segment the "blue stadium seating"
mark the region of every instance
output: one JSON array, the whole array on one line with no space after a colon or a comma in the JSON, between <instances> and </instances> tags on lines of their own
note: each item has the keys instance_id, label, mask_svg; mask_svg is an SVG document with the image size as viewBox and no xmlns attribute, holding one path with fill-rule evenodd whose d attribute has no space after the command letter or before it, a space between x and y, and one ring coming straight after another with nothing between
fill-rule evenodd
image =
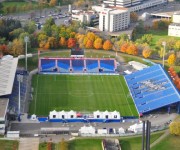
<instances>
[{"instance_id":1,"label":"blue stadium seating","mask_svg":"<svg viewBox=\"0 0 180 150\"><path fill-rule=\"evenodd\" d=\"M86 66L87 72L98 72L98 68L99 70L98 65L98 60L87 59L86 62Z\"/></svg>"},{"instance_id":2,"label":"blue stadium seating","mask_svg":"<svg viewBox=\"0 0 180 150\"><path fill-rule=\"evenodd\" d=\"M114 60L102 60L104 59L100 60L100 68L103 68L103 72L107 71L108 72L114 72L115 70Z\"/></svg>"},{"instance_id":3,"label":"blue stadium seating","mask_svg":"<svg viewBox=\"0 0 180 150\"><path fill-rule=\"evenodd\" d=\"M69 72L70 66L70 59L62 59L58 60L57 64L60 71L61 72Z\"/></svg>"},{"instance_id":4,"label":"blue stadium seating","mask_svg":"<svg viewBox=\"0 0 180 150\"><path fill-rule=\"evenodd\" d=\"M55 67L55 59L41 59L41 67L42 71L53 71L53 70Z\"/></svg>"},{"instance_id":5,"label":"blue stadium seating","mask_svg":"<svg viewBox=\"0 0 180 150\"><path fill-rule=\"evenodd\" d=\"M168 105L173 104L177 102L180 102L180 96L177 90L162 67L160 66L162 65L155 65L140 71L135 72L129 75L126 75L125 78L129 88L135 104L137 109L138 109L139 113L145 113Z\"/></svg>"},{"instance_id":6,"label":"blue stadium seating","mask_svg":"<svg viewBox=\"0 0 180 150\"><path fill-rule=\"evenodd\" d=\"M83 71L84 67L84 60L82 59L73 59L72 62L72 67L73 71Z\"/></svg>"}]
</instances>

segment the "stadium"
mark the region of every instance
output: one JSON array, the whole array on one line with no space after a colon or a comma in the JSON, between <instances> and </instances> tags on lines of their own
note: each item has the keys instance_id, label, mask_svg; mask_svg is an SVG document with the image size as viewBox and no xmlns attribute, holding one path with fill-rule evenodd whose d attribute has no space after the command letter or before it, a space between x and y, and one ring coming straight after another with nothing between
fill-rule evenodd
<instances>
[{"instance_id":1,"label":"stadium","mask_svg":"<svg viewBox=\"0 0 180 150\"><path fill-rule=\"evenodd\" d=\"M115 59L111 58L85 58L83 50L76 50L71 50L71 57L67 58L47 57L43 57L39 58L38 69L38 74L33 76L32 85L33 92L32 94L33 100L31 103L29 112L38 116L39 121L64 122L74 122L78 121L83 122L120 122L126 119L136 119L143 115L162 108L167 108L168 112L172 106L176 106L179 113L179 106L180 98L179 93L166 72L161 65L155 64L141 70L138 70L130 74L122 75L117 70L117 63Z\"/></svg>"}]
</instances>

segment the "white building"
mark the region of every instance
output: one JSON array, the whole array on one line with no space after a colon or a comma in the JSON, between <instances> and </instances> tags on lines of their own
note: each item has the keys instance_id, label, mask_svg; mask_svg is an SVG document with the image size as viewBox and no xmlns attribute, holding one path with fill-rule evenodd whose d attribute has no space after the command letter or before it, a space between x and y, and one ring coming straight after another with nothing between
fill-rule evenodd
<instances>
[{"instance_id":1,"label":"white building","mask_svg":"<svg viewBox=\"0 0 180 150\"><path fill-rule=\"evenodd\" d=\"M7 110L9 102L9 99L0 99L0 134L4 134L5 133L5 129L7 125L7 116L6 113L7 115Z\"/></svg>"},{"instance_id":2,"label":"white building","mask_svg":"<svg viewBox=\"0 0 180 150\"><path fill-rule=\"evenodd\" d=\"M129 7L132 11L136 11L147 8L163 4L167 2L167 0L104 0L103 3L110 6L121 7Z\"/></svg>"},{"instance_id":3,"label":"white building","mask_svg":"<svg viewBox=\"0 0 180 150\"><path fill-rule=\"evenodd\" d=\"M168 30L168 36L171 36L180 37L180 13L175 13L173 16L173 23L169 25Z\"/></svg>"},{"instance_id":4,"label":"white building","mask_svg":"<svg viewBox=\"0 0 180 150\"><path fill-rule=\"evenodd\" d=\"M106 111L102 112L104 111L98 111L100 110L93 112L93 117L96 119L120 119L120 113L116 111L110 112Z\"/></svg>"},{"instance_id":5,"label":"white building","mask_svg":"<svg viewBox=\"0 0 180 150\"><path fill-rule=\"evenodd\" d=\"M97 14L93 11L84 11L76 10L72 10L72 20L80 21L81 22L91 24L89 23L93 23L93 25L98 25L99 23L99 14Z\"/></svg>"},{"instance_id":6,"label":"white building","mask_svg":"<svg viewBox=\"0 0 180 150\"><path fill-rule=\"evenodd\" d=\"M91 8L99 12L99 30L101 31L114 32L126 29L129 27L130 21L130 13L128 9L124 8L105 7L105 5L103 6L95 6Z\"/></svg>"}]
</instances>

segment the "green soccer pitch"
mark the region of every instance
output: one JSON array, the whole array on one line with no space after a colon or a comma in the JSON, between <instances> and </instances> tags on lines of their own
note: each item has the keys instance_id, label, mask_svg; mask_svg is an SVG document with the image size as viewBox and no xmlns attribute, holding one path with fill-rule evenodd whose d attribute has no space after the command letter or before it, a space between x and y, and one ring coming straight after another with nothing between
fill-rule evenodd
<instances>
[{"instance_id":1,"label":"green soccer pitch","mask_svg":"<svg viewBox=\"0 0 180 150\"><path fill-rule=\"evenodd\" d=\"M58 111L64 110L68 111L71 110L83 112L92 112L97 110L104 111L106 110L111 111L115 110L120 112L121 116L138 116L138 114L133 101L129 93L129 91L123 76L114 75L108 76L110 75L34 75L32 80L33 92L33 100L30 105L30 113L38 115L48 115L50 111L54 110L60 110Z\"/></svg>"}]
</instances>

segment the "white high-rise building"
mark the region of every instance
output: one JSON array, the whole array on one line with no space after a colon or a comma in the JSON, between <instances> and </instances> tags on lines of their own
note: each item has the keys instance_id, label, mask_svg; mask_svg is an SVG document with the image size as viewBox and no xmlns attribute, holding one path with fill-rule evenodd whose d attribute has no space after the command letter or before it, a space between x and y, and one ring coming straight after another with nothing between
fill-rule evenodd
<instances>
[{"instance_id":1,"label":"white high-rise building","mask_svg":"<svg viewBox=\"0 0 180 150\"><path fill-rule=\"evenodd\" d=\"M180 37L180 11L179 13L175 13L173 16L173 23L169 25L168 30L168 35L171 36Z\"/></svg>"},{"instance_id":2,"label":"white high-rise building","mask_svg":"<svg viewBox=\"0 0 180 150\"><path fill-rule=\"evenodd\" d=\"M128 9L124 8L120 9L114 8L104 8L103 6L103 10L101 7L100 11L101 10L99 14L99 30L101 31L114 32L126 29L129 27L130 21L130 13Z\"/></svg>"}]
</instances>

